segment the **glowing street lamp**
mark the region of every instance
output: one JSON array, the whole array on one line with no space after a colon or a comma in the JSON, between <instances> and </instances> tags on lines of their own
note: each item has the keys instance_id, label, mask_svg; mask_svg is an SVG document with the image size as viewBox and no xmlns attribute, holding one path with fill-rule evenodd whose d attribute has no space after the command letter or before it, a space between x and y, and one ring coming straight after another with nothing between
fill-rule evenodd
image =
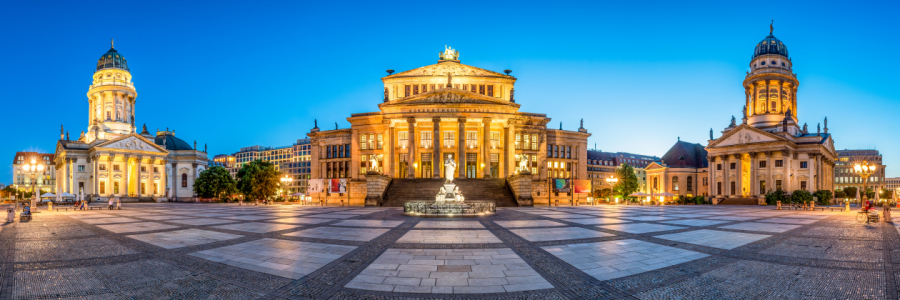
<instances>
[{"instance_id":1,"label":"glowing street lamp","mask_svg":"<svg viewBox=\"0 0 900 300\"><path fill-rule=\"evenodd\" d=\"M29 163L24 164L22 167L23 172L29 176L31 180L33 197L32 196L31 207L34 213L36 205L37 193L35 189L36 181L39 174L43 173L45 167L42 163L38 164L36 158L32 157Z\"/></svg>"},{"instance_id":2,"label":"glowing street lamp","mask_svg":"<svg viewBox=\"0 0 900 300\"><path fill-rule=\"evenodd\" d=\"M287 175L286 174L283 178L279 178L282 183L282 187L289 186L293 180L294 179ZM284 192L284 188L282 188L282 195Z\"/></svg>"},{"instance_id":3,"label":"glowing street lamp","mask_svg":"<svg viewBox=\"0 0 900 300\"><path fill-rule=\"evenodd\" d=\"M863 185L861 208L864 209L864 203L868 200L867 193L867 185L869 177L876 172L876 166L868 163L865 159L861 164L855 164L854 169L859 176L863 178L863 182L864 186Z\"/></svg>"},{"instance_id":4,"label":"glowing street lamp","mask_svg":"<svg viewBox=\"0 0 900 300\"><path fill-rule=\"evenodd\" d=\"M611 175L610 177L606 179L606 181L611 187L610 191L609 200L607 201L612 201L611 195L612 193L612 186L614 186L618 181L618 179ZM617 203L619 202L617 201L616 201Z\"/></svg>"}]
</instances>

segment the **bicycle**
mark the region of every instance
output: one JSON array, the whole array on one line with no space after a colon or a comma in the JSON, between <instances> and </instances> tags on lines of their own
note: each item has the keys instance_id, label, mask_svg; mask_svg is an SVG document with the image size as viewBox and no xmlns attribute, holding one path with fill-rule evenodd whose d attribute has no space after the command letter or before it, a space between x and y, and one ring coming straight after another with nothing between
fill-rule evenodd
<instances>
[{"instance_id":1,"label":"bicycle","mask_svg":"<svg viewBox=\"0 0 900 300\"><path fill-rule=\"evenodd\" d=\"M856 219L857 221L861 223L866 222L864 223L875 222L875 223L879 222L879 216L877 212L873 211L869 212L868 211L864 212L858 212Z\"/></svg>"}]
</instances>

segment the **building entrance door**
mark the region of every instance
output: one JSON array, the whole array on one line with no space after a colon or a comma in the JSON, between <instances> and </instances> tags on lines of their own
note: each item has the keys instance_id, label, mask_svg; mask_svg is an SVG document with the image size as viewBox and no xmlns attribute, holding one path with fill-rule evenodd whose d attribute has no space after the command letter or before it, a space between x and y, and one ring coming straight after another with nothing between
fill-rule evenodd
<instances>
[{"instance_id":1,"label":"building entrance door","mask_svg":"<svg viewBox=\"0 0 900 300\"><path fill-rule=\"evenodd\" d=\"M432 172L432 154L430 153L422 153L421 160L422 163L420 178L428 178L432 177L433 173Z\"/></svg>"},{"instance_id":2,"label":"building entrance door","mask_svg":"<svg viewBox=\"0 0 900 300\"><path fill-rule=\"evenodd\" d=\"M466 156L466 177L469 178L477 178L477 153L467 153Z\"/></svg>"},{"instance_id":3,"label":"building entrance door","mask_svg":"<svg viewBox=\"0 0 900 300\"><path fill-rule=\"evenodd\" d=\"M499 154L493 153L489 155L491 159L490 162L490 168L491 178L499 178Z\"/></svg>"},{"instance_id":4,"label":"building entrance door","mask_svg":"<svg viewBox=\"0 0 900 300\"><path fill-rule=\"evenodd\" d=\"M408 172L408 154L400 154L399 157L399 174L398 178L407 178Z\"/></svg>"}]
</instances>

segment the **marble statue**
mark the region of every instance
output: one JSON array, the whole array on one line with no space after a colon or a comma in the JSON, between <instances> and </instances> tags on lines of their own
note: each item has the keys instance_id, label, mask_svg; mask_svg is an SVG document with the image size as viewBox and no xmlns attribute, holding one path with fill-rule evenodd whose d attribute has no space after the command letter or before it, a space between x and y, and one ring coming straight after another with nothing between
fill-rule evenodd
<instances>
[{"instance_id":1,"label":"marble statue","mask_svg":"<svg viewBox=\"0 0 900 300\"><path fill-rule=\"evenodd\" d=\"M455 187L454 192L453 192L456 202L464 202L465 200L465 199L461 192L460 192L458 187Z\"/></svg>"},{"instance_id":2,"label":"marble statue","mask_svg":"<svg viewBox=\"0 0 900 300\"><path fill-rule=\"evenodd\" d=\"M445 50L444 52L440 52L439 55L440 59L445 60L458 60L459 52L445 45Z\"/></svg>"},{"instance_id":3,"label":"marble statue","mask_svg":"<svg viewBox=\"0 0 900 300\"><path fill-rule=\"evenodd\" d=\"M456 164L453 159L452 154L447 156L449 157L446 159L444 164L445 168L445 179L446 179L445 183L451 183L455 174Z\"/></svg>"},{"instance_id":4,"label":"marble statue","mask_svg":"<svg viewBox=\"0 0 900 300\"><path fill-rule=\"evenodd\" d=\"M378 170L378 163L375 157L373 156L369 161L371 165L371 170Z\"/></svg>"},{"instance_id":5,"label":"marble statue","mask_svg":"<svg viewBox=\"0 0 900 300\"><path fill-rule=\"evenodd\" d=\"M529 171L528 167L528 163L527 156L523 155L520 155L520 159L519 168L520 172L525 171Z\"/></svg>"},{"instance_id":6,"label":"marble statue","mask_svg":"<svg viewBox=\"0 0 900 300\"><path fill-rule=\"evenodd\" d=\"M445 197L446 191L444 187L441 187L437 195L436 196L435 201L438 203L442 203L445 201Z\"/></svg>"}]
</instances>

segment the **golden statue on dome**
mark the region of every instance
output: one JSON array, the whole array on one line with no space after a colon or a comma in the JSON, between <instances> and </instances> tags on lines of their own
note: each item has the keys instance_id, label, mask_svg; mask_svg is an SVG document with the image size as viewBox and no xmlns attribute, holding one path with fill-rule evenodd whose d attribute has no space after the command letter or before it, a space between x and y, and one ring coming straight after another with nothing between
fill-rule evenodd
<instances>
[{"instance_id":1,"label":"golden statue on dome","mask_svg":"<svg viewBox=\"0 0 900 300\"><path fill-rule=\"evenodd\" d=\"M442 60L458 60L459 54L460 53L456 50L451 48L446 45L445 46L445 51L441 52L439 52L439 58Z\"/></svg>"}]
</instances>

